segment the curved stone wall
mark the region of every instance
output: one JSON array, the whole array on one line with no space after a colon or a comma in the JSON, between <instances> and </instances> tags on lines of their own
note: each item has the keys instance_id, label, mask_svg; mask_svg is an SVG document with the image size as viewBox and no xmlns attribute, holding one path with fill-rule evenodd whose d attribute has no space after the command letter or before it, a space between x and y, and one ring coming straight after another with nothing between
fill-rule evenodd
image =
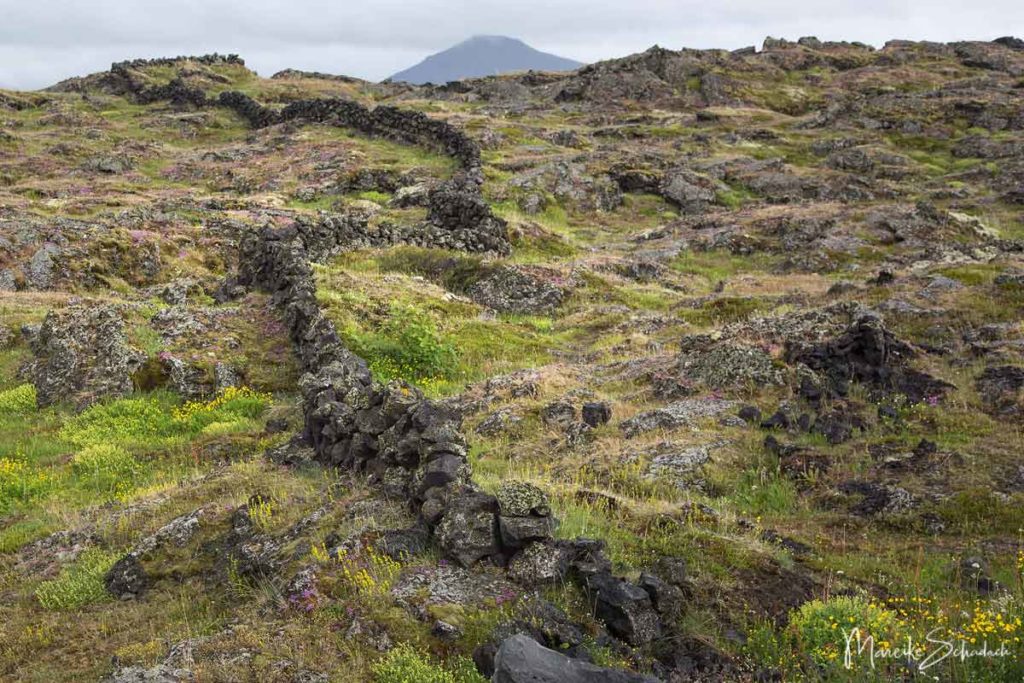
<instances>
[{"instance_id":1,"label":"curved stone wall","mask_svg":"<svg viewBox=\"0 0 1024 683\"><path fill-rule=\"evenodd\" d=\"M353 213L250 232L240 241L237 279L231 285L267 290L282 310L290 339L305 372L300 382L304 420L303 441L312 448L318 463L365 473L387 493L409 499L421 526L397 534L426 533L434 539L444 556L466 567L485 560L508 569L510 577L529 586L575 579L593 595L595 611L613 634L635 646L644 644L666 633L663 615L669 616L681 600L680 590L646 574L636 584L614 576L601 542L585 539L554 541L555 523L545 494L531 484L508 482L493 496L474 486L460 415L398 380L384 385L374 382L366 362L345 347L334 325L319 307L311 264L343 248L383 239L369 235L365 218ZM506 253L509 247L503 221L493 216L480 191L483 179L478 145L455 127L420 113L386 106L370 109L354 102L337 99L302 100L275 111L238 92L223 92L213 101L177 79L163 87L134 89L137 98L164 98L200 106L218 105L230 108L256 128L300 119L352 128L367 134L438 149L458 160L462 172L431 192L428 202L428 229L449 248ZM383 240L399 240L409 236L400 230Z\"/></svg>"}]
</instances>

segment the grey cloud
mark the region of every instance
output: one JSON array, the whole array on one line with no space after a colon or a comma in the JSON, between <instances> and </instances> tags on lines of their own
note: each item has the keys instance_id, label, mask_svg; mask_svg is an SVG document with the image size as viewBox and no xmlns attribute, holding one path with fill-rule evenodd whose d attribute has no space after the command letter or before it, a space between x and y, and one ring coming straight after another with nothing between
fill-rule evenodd
<instances>
[{"instance_id":1,"label":"grey cloud","mask_svg":"<svg viewBox=\"0 0 1024 683\"><path fill-rule=\"evenodd\" d=\"M862 0L744 0L716 3L687 0L637 0L613 3L590 0L520 0L514 3L489 0L424 0L416 3L393 0L179 0L175 2L144 0L0 0L0 87L39 88L61 79L106 68L111 61L136 57L209 52L237 52L262 74L288 67L316 69L378 80L472 34L489 33L517 36L539 48L588 62L640 51L656 43L668 47L732 48L759 43L767 34L792 38L813 34L825 39L859 40L877 45L892 37L939 40L989 39L1002 35L1024 33L1024 4L1014 0L966 3L943 0Z\"/></svg>"}]
</instances>

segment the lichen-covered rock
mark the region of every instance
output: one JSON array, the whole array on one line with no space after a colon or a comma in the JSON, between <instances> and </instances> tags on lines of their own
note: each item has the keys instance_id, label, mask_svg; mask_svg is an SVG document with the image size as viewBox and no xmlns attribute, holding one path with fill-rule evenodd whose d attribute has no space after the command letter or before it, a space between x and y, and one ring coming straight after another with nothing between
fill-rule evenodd
<instances>
[{"instance_id":1,"label":"lichen-covered rock","mask_svg":"<svg viewBox=\"0 0 1024 683\"><path fill-rule=\"evenodd\" d=\"M485 436L495 436L504 432L510 431L522 422L522 417L516 414L509 408L503 408L495 411L486 417L479 423L475 429L476 433Z\"/></svg>"},{"instance_id":2,"label":"lichen-covered rock","mask_svg":"<svg viewBox=\"0 0 1024 683\"><path fill-rule=\"evenodd\" d=\"M700 420L719 415L728 410L734 405L731 401L715 398L698 399L694 398L678 401L661 408L641 413L620 423L620 428L625 436L629 438L658 429L670 430L693 425Z\"/></svg>"},{"instance_id":3,"label":"lichen-covered rock","mask_svg":"<svg viewBox=\"0 0 1024 683\"><path fill-rule=\"evenodd\" d=\"M543 195L547 194L559 201L585 211L612 211L623 203L620 186L611 178L604 174L593 175L581 164L563 161L552 162L519 174L511 180L510 185L526 193L522 200L524 204L543 202Z\"/></svg>"},{"instance_id":4,"label":"lichen-covered rock","mask_svg":"<svg viewBox=\"0 0 1024 683\"><path fill-rule=\"evenodd\" d=\"M536 269L527 269L522 267L500 266L492 269L468 288L466 293L474 302L502 313L527 313L532 314L549 313L561 305L566 295L566 287L556 282L558 276Z\"/></svg>"},{"instance_id":5,"label":"lichen-covered rock","mask_svg":"<svg viewBox=\"0 0 1024 683\"><path fill-rule=\"evenodd\" d=\"M398 561L408 561L411 557L423 553L430 545L431 537L429 529L422 526L417 526L406 529L397 529L385 531L376 545L388 556Z\"/></svg>"},{"instance_id":6,"label":"lichen-covered rock","mask_svg":"<svg viewBox=\"0 0 1024 683\"><path fill-rule=\"evenodd\" d=\"M978 377L975 383L979 394L988 411L994 415L1013 417L1024 417L1024 367L1018 366L1006 365L986 368Z\"/></svg>"},{"instance_id":7,"label":"lichen-covered rock","mask_svg":"<svg viewBox=\"0 0 1024 683\"><path fill-rule=\"evenodd\" d=\"M509 564L508 575L510 579L526 586L534 586L555 583L563 579L567 570L567 554L564 549L552 541L542 541L528 544L525 548L515 555Z\"/></svg>"},{"instance_id":8,"label":"lichen-covered rock","mask_svg":"<svg viewBox=\"0 0 1024 683\"><path fill-rule=\"evenodd\" d=\"M685 213L701 213L716 200L716 184L714 180L691 171L683 169L675 169L666 173L659 186L659 191L662 196L676 205Z\"/></svg>"},{"instance_id":9,"label":"lichen-covered rock","mask_svg":"<svg viewBox=\"0 0 1024 683\"><path fill-rule=\"evenodd\" d=\"M201 519L206 512L205 508L199 508L192 512L178 517L172 520L151 535L143 539L133 546L130 553L135 556L141 558L167 543L180 547L184 546L194 535L200 527Z\"/></svg>"},{"instance_id":10,"label":"lichen-covered rock","mask_svg":"<svg viewBox=\"0 0 1024 683\"><path fill-rule=\"evenodd\" d=\"M684 351L678 359L678 371L685 380L714 389L721 389L748 386L781 385L784 380L783 370L774 363L770 356L760 349L754 347L732 342L718 342L706 348L689 349L684 339Z\"/></svg>"},{"instance_id":11,"label":"lichen-covered rock","mask_svg":"<svg viewBox=\"0 0 1024 683\"><path fill-rule=\"evenodd\" d=\"M391 589L391 593L401 605L416 606L439 604L480 606L496 600L507 600L517 595L518 587L492 572L473 571L449 564L425 568L403 574Z\"/></svg>"},{"instance_id":12,"label":"lichen-covered rock","mask_svg":"<svg viewBox=\"0 0 1024 683\"><path fill-rule=\"evenodd\" d=\"M546 493L538 487L527 482L517 481L506 481L499 488L495 495L499 506L500 513L505 516L515 516L524 517L533 515L540 516L548 516L551 512L549 500Z\"/></svg>"},{"instance_id":13,"label":"lichen-covered rock","mask_svg":"<svg viewBox=\"0 0 1024 683\"><path fill-rule=\"evenodd\" d=\"M129 553L115 563L105 576L104 583L106 590L119 600L130 600L140 598L150 586L150 580L142 566L137 555Z\"/></svg>"},{"instance_id":14,"label":"lichen-covered rock","mask_svg":"<svg viewBox=\"0 0 1024 683\"><path fill-rule=\"evenodd\" d=\"M36 388L39 405L46 406L57 402L70 401L82 407L103 398L125 396L133 391L132 374L142 363L143 355L128 344L123 317L113 305L82 305L48 313L39 330L29 340L35 359L28 365L28 374Z\"/></svg>"},{"instance_id":15,"label":"lichen-covered rock","mask_svg":"<svg viewBox=\"0 0 1024 683\"><path fill-rule=\"evenodd\" d=\"M4 268L5 269L0 269L0 292L13 292L17 290L17 278L15 274L12 270Z\"/></svg>"},{"instance_id":16,"label":"lichen-covered rock","mask_svg":"<svg viewBox=\"0 0 1024 683\"><path fill-rule=\"evenodd\" d=\"M429 198L429 188L426 184L421 183L408 186L401 187L395 191L394 195L389 204L392 208L406 208L416 206L425 206Z\"/></svg>"},{"instance_id":17,"label":"lichen-covered rock","mask_svg":"<svg viewBox=\"0 0 1024 683\"><path fill-rule=\"evenodd\" d=\"M452 494L448 501L443 515L435 530L435 535L442 552L448 557L455 560L464 567L468 567L484 558L497 554L500 550L497 526L498 502L493 496L479 492L464 490Z\"/></svg>"},{"instance_id":18,"label":"lichen-covered rock","mask_svg":"<svg viewBox=\"0 0 1024 683\"><path fill-rule=\"evenodd\" d=\"M204 369L172 356L165 356L162 360L166 372L169 386L180 395L189 399L195 399L213 393L214 386L208 374Z\"/></svg>"},{"instance_id":19,"label":"lichen-covered rock","mask_svg":"<svg viewBox=\"0 0 1024 683\"><path fill-rule=\"evenodd\" d=\"M56 267L56 259L61 253L60 248L54 244L47 243L40 247L31 258L25 270L27 283L32 288L42 290L48 289L52 286Z\"/></svg>"},{"instance_id":20,"label":"lichen-covered rock","mask_svg":"<svg viewBox=\"0 0 1024 683\"><path fill-rule=\"evenodd\" d=\"M647 466L645 476L653 478L666 478L682 488L686 488L700 483L699 474L701 469L711 458L712 450L721 445L717 443L711 443L682 448L676 447L672 444L664 444L654 449L654 454Z\"/></svg>"},{"instance_id":21,"label":"lichen-covered rock","mask_svg":"<svg viewBox=\"0 0 1024 683\"><path fill-rule=\"evenodd\" d=\"M164 664L159 664L148 668L137 665L117 668L109 677L103 679L102 683L190 683L195 680L193 673L187 669L174 667Z\"/></svg>"},{"instance_id":22,"label":"lichen-covered rock","mask_svg":"<svg viewBox=\"0 0 1024 683\"><path fill-rule=\"evenodd\" d=\"M572 426L576 421L577 415L577 409L573 403L564 399L559 399L543 406L540 411L540 418L544 424L561 430L565 430Z\"/></svg>"},{"instance_id":23,"label":"lichen-covered rock","mask_svg":"<svg viewBox=\"0 0 1024 683\"><path fill-rule=\"evenodd\" d=\"M586 585L593 595L595 602L595 615L602 620L611 632L634 646L640 646L653 640L661 635L661 625L659 617L652 604L650 594L643 588L606 573L600 573L588 578Z\"/></svg>"},{"instance_id":24,"label":"lichen-covered rock","mask_svg":"<svg viewBox=\"0 0 1024 683\"><path fill-rule=\"evenodd\" d=\"M543 540L550 538L554 531L554 524L552 518L545 516L534 516L518 517L502 515L498 517L500 538L503 546L510 549L520 548L532 542Z\"/></svg>"}]
</instances>

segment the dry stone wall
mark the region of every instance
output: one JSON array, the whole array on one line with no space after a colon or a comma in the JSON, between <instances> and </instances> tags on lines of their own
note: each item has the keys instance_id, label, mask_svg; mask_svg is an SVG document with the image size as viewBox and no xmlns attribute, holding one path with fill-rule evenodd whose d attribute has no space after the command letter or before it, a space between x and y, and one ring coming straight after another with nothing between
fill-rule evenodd
<instances>
[{"instance_id":1,"label":"dry stone wall","mask_svg":"<svg viewBox=\"0 0 1024 683\"><path fill-rule=\"evenodd\" d=\"M383 385L374 381L366 362L348 349L317 301L311 262L354 244L403 239L402 233L373 237L362 217L354 214L311 221L301 219L286 227L268 227L246 234L240 242L238 273L226 289L256 288L269 292L282 311L288 332L305 373L300 381L304 419L302 446L313 450L316 462L366 474L387 493L408 499L420 519L417 529L396 531L397 535L427 532L446 557L465 567L484 561L509 568L510 577L528 586L574 579L592 593L596 611L613 634L636 647L666 634L663 619L681 599L679 588L651 577L636 584L614 576L601 542L585 539L557 542L553 537L556 523L544 492L527 483L507 481L494 496L474 486L459 414L444 405L425 398L417 388L399 380ZM473 251L508 252L504 223L493 215L482 196L479 146L455 127L420 114L384 106L371 110L357 103L334 99L299 101L275 112L242 93L224 92L212 103L231 108L256 128L299 119L349 127L373 135L438 149L458 160L462 171L428 197L428 228L448 247ZM195 104L210 105L182 82L136 92L139 98L164 96Z\"/></svg>"}]
</instances>

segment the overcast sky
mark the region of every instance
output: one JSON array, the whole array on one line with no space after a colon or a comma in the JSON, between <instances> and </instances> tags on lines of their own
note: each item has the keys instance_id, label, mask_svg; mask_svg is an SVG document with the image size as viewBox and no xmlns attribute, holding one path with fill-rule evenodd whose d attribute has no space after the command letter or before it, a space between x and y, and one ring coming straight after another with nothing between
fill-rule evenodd
<instances>
[{"instance_id":1,"label":"overcast sky","mask_svg":"<svg viewBox=\"0 0 1024 683\"><path fill-rule=\"evenodd\" d=\"M0 0L0 87L27 89L43 87L68 77L105 70L113 60L216 52L240 54L251 68L266 76L287 67L344 74L379 80L474 34L498 34L518 37L540 49L586 62L629 54L659 43L662 47L735 48L760 44L766 35L793 39L806 34L834 40L858 40L879 46L890 38L942 40L989 39L1005 35L1024 35L1024 0L845 0L615 0L321 0Z\"/></svg>"}]
</instances>

